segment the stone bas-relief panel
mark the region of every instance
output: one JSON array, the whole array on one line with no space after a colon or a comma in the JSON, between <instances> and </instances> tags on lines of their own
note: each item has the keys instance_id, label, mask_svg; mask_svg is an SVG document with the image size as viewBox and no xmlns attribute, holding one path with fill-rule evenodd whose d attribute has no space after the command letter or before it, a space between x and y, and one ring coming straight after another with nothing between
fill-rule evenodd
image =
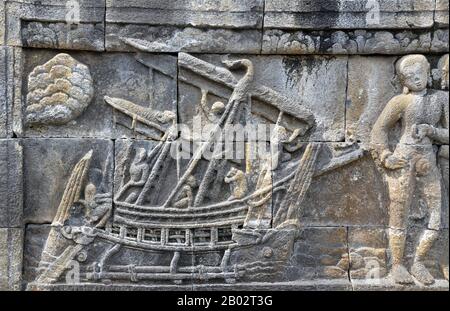
<instances>
[{"instance_id":1,"label":"stone bas-relief panel","mask_svg":"<svg viewBox=\"0 0 450 311\"><path fill-rule=\"evenodd\" d=\"M27 289L57 289L66 286L105 286L116 289L136 285L149 289L156 285L201 286L207 284L243 284L254 282L298 282L313 280L316 290L332 279L336 287L345 289L354 280L377 280L387 288L401 285L438 286L448 275L448 259L439 251L448 240L441 226L441 184L443 165L437 166L438 152L432 148L432 137L438 143L448 143L448 106L432 93L423 92L431 75L431 66L424 56L414 55L401 58L396 64L397 81L404 86L403 94L393 100L405 99L398 107L389 102L378 115L370 133L371 144L351 142L305 142L318 123L321 112L299 106L295 109L280 102L286 95L268 87L269 81L258 82L258 58L224 58L220 67L216 56L197 58L187 54L179 54L179 80L200 92L200 107L213 125L209 134L217 134L222 126L262 120L274 123L273 136L252 152L252 141L245 141L243 157L223 157L226 151L214 135L198 141L195 136L178 135L179 128L169 114L161 115L173 121L160 140L115 140L114 145L106 140L66 139L24 139L26 204L25 219L32 224L26 238L25 273ZM415 118L423 118L415 131L403 131L397 148L404 159L387 151L396 142L389 140L389 127L394 126L388 109L404 109L405 127ZM149 121L159 116L134 109L135 105L123 99L105 97L105 101L124 115L132 116L134 123L149 127L159 126ZM409 149L419 156L414 164L415 176L405 169L398 171L411 155ZM439 63L442 88L448 87L445 56ZM408 179L407 188L398 193L395 187L403 175ZM49 196L41 198L33 178L39 178L39 185ZM406 144L408 137L420 138L422 143ZM286 114L298 119L299 124L282 118ZM187 99L191 94L180 90L181 97ZM438 155L445 160L445 145ZM212 147L219 152L205 156ZM417 105L429 98L428 105ZM368 288L377 288L373 283L367 283ZM44 158L51 164L43 167ZM276 114L270 116L270 109L275 109ZM262 107L252 110L258 102ZM376 191L367 192L368 186Z\"/></svg>"},{"instance_id":2,"label":"stone bas-relief panel","mask_svg":"<svg viewBox=\"0 0 450 311\"><path fill-rule=\"evenodd\" d=\"M105 0L83 0L74 2L57 0L46 0L42 1L24 0L17 0L11 1L7 0L5 3L5 10L8 17L6 26L8 30L6 39L6 43L11 46L84 50L102 51L105 49L104 44L104 30Z\"/></svg>"},{"instance_id":3,"label":"stone bas-relief panel","mask_svg":"<svg viewBox=\"0 0 450 311\"><path fill-rule=\"evenodd\" d=\"M276 121L266 116L266 122L274 122L274 131L279 136L264 143L269 146L268 153L252 159L247 144L243 158L223 158L222 151L206 159L205 152L220 145L213 135L199 142L194 136L178 136L178 128L175 122L165 132L161 141L145 140L116 140L113 154L110 149L78 150L65 177L66 182L60 181L57 201L44 206L54 206L45 222L51 222L45 241L31 241L29 278L28 289L60 288L65 285L74 265L79 268L74 283L81 287L87 284L121 286L166 284L189 285L212 283L281 282L305 280L339 280L342 287L353 279L377 279L388 284L434 285L436 280L446 276L446 259L433 253L436 242L441 235L441 174L434 162L415 163L418 176L412 176L418 187L432 187L432 192L416 192L417 201L425 204L408 206L412 216L398 224L396 218L409 216L395 204L408 194L405 189L397 194L394 182L408 171L390 173L384 169L394 170L406 160L394 158L387 150L377 153L381 146L390 147L388 125L382 125L389 116L390 102L383 110L372 129L370 146L351 142L335 143L303 142L318 122L318 113L305 109L297 117L306 129L299 128L283 119L284 113L292 112L292 107L279 104L280 93L256 83L258 59L221 59L224 67L214 66L214 55L209 62L186 54L180 54L178 64L181 70L179 78L183 83L200 88L200 105L216 118L209 134L216 134L221 126L241 124L247 115L250 121L260 120L263 109L277 109ZM426 131L425 125L413 135L435 135L436 140L445 144L448 139L443 128L436 128L448 115L448 106L424 92L432 68L424 56L412 55L397 61L397 72L406 100L411 96L430 97L430 106L410 107L402 104L396 109L429 109L422 114L404 114L410 119L418 115L430 118L428 126L436 127L435 131ZM106 101L123 114L135 114L134 121L150 127L152 115L133 110L133 106L120 99L106 97ZM29 174L31 160L38 162L45 152L31 153L42 140L27 139L25 149L25 176L40 176L36 173ZM272 95L260 103L264 108L252 110L260 93ZM189 145L199 143L197 149L187 151L178 144L184 141ZM416 143L407 146L421 152L427 146ZM114 187L104 185L114 169ZM441 79L445 81L445 57L442 62ZM401 145L409 136L409 131L402 131ZM436 163L437 151L425 153L430 160L432 154ZM210 83L196 83L194 74ZM406 88L421 93L409 95ZM372 193L365 191L368 187L376 188ZM415 278L409 276L406 264ZM406 75L408 68L416 70ZM423 80L411 80L415 75ZM80 143L94 144L81 139ZM431 139L423 142L431 146ZM55 139L61 147L61 139ZM362 238L366 234L373 238ZM36 260L40 248L41 256Z\"/></svg>"},{"instance_id":4,"label":"stone bas-relief panel","mask_svg":"<svg viewBox=\"0 0 450 311\"><path fill-rule=\"evenodd\" d=\"M16 134L27 137L87 137L112 138L124 136L131 137L139 137L139 132L154 139L161 139L161 128L145 132L139 125L135 126L132 115L123 115L116 112L117 105L123 104L143 112L155 110L176 113L177 104L176 67L176 58L168 55L148 55L121 53L102 54L87 52L59 53L49 50L26 49L22 54L23 69L16 73L15 80L18 84L22 79L22 95L15 108L18 117L22 116L16 127Z\"/></svg>"},{"instance_id":5,"label":"stone bas-relief panel","mask_svg":"<svg viewBox=\"0 0 450 311\"><path fill-rule=\"evenodd\" d=\"M132 51L136 49L143 49L148 52L176 52L181 51L190 52L233 53L260 53L261 31L263 20L263 0L240 1L236 0L219 1L209 0L185 0L181 1L171 0L167 1L155 0L134 0L126 3L119 0L106 0L106 49L112 51Z\"/></svg>"},{"instance_id":6,"label":"stone bas-relief panel","mask_svg":"<svg viewBox=\"0 0 450 311\"><path fill-rule=\"evenodd\" d=\"M188 0L104 0L58 1L15 0L0 3L0 289L17 290L365 290L448 290L448 157L448 0L377 1L380 11L371 12L370 1Z\"/></svg>"}]
</instances>

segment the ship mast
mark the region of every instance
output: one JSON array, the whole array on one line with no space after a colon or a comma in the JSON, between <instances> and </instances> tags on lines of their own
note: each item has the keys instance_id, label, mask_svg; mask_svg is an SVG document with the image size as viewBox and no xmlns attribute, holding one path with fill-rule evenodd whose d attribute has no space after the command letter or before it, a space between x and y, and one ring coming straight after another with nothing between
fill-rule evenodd
<instances>
[{"instance_id":1,"label":"ship mast","mask_svg":"<svg viewBox=\"0 0 450 311\"><path fill-rule=\"evenodd\" d=\"M235 69L245 67L247 70L245 75L237 84L230 98L225 111L222 116L219 122L211 132L208 141L199 148L190 162L186 171L180 179L177 185L172 191L163 206L165 208L169 207L172 201L194 171L202 157L202 154L212 146L217 135L222 128L222 126L232 124L236 118L241 104L247 96L249 90L250 84L253 80L254 76L254 72L253 65L250 60L244 59L245 60L229 61L224 61L224 64L228 66L231 69ZM212 175L211 173L218 163L216 159L212 159L209 164L205 175L200 185L199 190L195 199L195 206L200 205L203 201L208 186ZM220 139L223 137L220 134Z\"/></svg>"}]
</instances>

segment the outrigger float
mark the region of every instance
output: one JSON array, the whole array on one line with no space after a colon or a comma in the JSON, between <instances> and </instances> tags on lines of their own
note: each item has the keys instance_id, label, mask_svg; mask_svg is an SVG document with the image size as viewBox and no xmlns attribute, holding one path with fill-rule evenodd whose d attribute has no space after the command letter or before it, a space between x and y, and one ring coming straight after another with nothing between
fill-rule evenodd
<instances>
[{"instance_id":1,"label":"outrigger float","mask_svg":"<svg viewBox=\"0 0 450 311\"><path fill-rule=\"evenodd\" d=\"M177 181L163 197L158 189L170 185L162 185L167 170L174 169L177 165L167 165L172 161L169 150L175 140L174 117L171 113L154 111L121 99L105 97L105 102L121 113L131 118L132 130L139 124L159 131L161 140L147 157L148 170L142 183L121 183L111 203L111 193L96 194L95 189L86 179L93 153L86 154L74 168L66 187L43 252L39 268L39 274L32 286L64 283L64 279L76 260L81 265L79 283L129 283L200 282L273 281L284 274L300 227L299 218L303 200L313 178L348 164L362 157L364 152L360 149L354 149L318 167L317 160L321 145L315 143L303 144L301 158L289 164L291 171L278 180L263 179L272 172L264 172L262 166L253 169L261 174L252 190L239 197L232 197L216 203L205 204L205 199L213 174L224 160L213 158L200 168L200 162L206 160L196 153L189 162L177 175ZM231 90L231 95L216 126L212 131L211 138L196 152L201 153L214 144L213 136L223 127L236 122L243 106L251 107L251 111L292 132L296 130L303 135L314 126L314 116L306 109L271 89L253 82L253 65L249 60L225 61L226 68L218 67L187 54L179 53L179 67L213 82L218 83ZM200 184L192 200L182 207L178 207L179 194L184 191L194 175L201 176ZM276 194L282 194L283 198L272 218L272 200ZM237 79L230 69L245 69L244 77ZM73 211L78 205L85 211L77 217ZM149 204L156 197L160 198L158 204ZM197 83L186 79L183 83ZM267 105L267 110L261 109L261 105ZM251 106L253 100L259 104Z\"/></svg>"}]
</instances>

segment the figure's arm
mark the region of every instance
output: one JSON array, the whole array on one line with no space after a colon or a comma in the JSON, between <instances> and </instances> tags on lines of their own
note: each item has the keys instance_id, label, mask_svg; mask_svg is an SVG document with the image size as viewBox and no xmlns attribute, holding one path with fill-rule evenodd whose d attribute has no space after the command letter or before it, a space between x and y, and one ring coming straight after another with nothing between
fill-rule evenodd
<instances>
[{"instance_id":1,"label":"figure's arm","mask_svg":"<svg viewBox=\"0 0 450 311\"><path fill-rule=\"evenodd\" d=\"M421 124L415 126L416 135L421 139L426 136L428 137L438 144L449 144L449 119L448 100L443 104L441 114L441 120L439 126L437 127L427 124Z\"/></svg>"},{"instance_id":2,"label":"figure's arm","mask_svg":"<svg viewBox=\"0 0 450 311\"><path fill-rule=\"evenodd\" d=\"M284 149L290 153L296 152L298 150L303 146L303 143L299 141L297 141L295 145L291 145L294 141L295 140L299 137L301 133L301 129L295 129L292 134L287 140L283 142L283 145Z\"/></svg>"},{"instance_id":3,"label":"figure's arm","mask_svg":"<svg viewBox=\"0 0 450 311\"><path fill-rule=\"evenodd\" d=\"M291 135L287 141L287 143L292 143L296 138L300 136L301 130L302 129L297 129L295 130L294 130L292 135Z\"/></svg>"},{"instance_id":4,"label":"figure's arm","mask_svg":"<svg viewBox=\"0 0 450 311\"><path fill-rule=\"evenodd\" d=\"M191 188L189 187L190 188L186 189L186 194L188 202L188 207L192 207L192 203L194 202L194 198L193 193Z\"/></svg>"},{"instance_id":5,"label":"figure's arm","mask_svg":"<svg viewBox=\"0 0 450 311\"><path fill-rule=\"evenodd\" d=\"M436 128L433 133L432 138L439 143L444 144L449 144L449 105L448 101L444 103L443 104L443 111L441 121L442 128Z\"/></svg>"},{"instance_id":6,"label":"figure's arm","mask_svg":"<svg viewBox=\"0 0 450 311\"><path fill-rule=\"evenodd\" d=\"M202 96L200 104L200 107L204 114L207 115L209 114L210 110L207 104L207 101L208 91L202 89Z\"/></svg>"},{"instance_id":7,"label":"figure's arm","mask_svg":"<svg viewBox=\"0 0 450 311\"><path fill-rule=\"evenodd\" d=\"M226 184L227 183L228 184L235 181L236 180L236 176L226 176L224 180Z\"/></svg>"},{"instance_id":8,"label":"figure's arm","mask_svg":"<svg viewBox=\"0 0 450 311\"><path fill-rule=\"evenodd\" d=\"M386 106L373 127L371 134L371 148L375 158L379 159L383 163L392 153L389 148L389 132L402 117L404 111L405 103L406 99L402 95L393 98Z\"/></svg>"},{"instance_id":9,"label":"figure's arm","mask_svg":"<svg viewBox=\"0 0 450 311\"><path fill-rule=\"evenodd\" d=\"M142 167L142 175L140 180L138 184L138 186L142 186L146 184L148 177L149 179L150 172L150 168L148 164L143 164Z\"/></svg>"}]
</instances>

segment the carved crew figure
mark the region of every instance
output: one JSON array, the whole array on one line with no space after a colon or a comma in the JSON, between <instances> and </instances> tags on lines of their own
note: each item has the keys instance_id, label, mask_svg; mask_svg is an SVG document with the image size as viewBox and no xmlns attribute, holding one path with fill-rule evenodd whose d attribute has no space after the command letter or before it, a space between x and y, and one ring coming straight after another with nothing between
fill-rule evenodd
<instances>
[{"instance_id":1,"label":"carved crew figure","mask_svg":"<svg viewBox=\"0 0 450 311\"><path fill-rule=\"evenodd\" d=\"M214 125L219 122L225 109L225 104L222 102L218 101L213 104L211 108L208 107L208 91L204 90L202 90L202 96L200 106L200 114L204 120L202 120L202 124L203 122L207 123L208 122L214 124Z\"/></svg>"},{"instance_id":2,"label":"carved crew figure","mask_svg":"<svg viewBox=\"0 0 450 311\"><path fill-rule=\"evenodd\" d=\"M116 198L120 198L124 193L131 189L130 194L126 197L125 202L130 203L134 203L138 199L139 193L138 189L135 187L141 187L145 185L145 183L149 176L150 172L150 168L147 162L147 151L143 148L139 148L136 152L135 158L134 158L132 163L131 163L129 172L130 174L130 181L126 184L123 187L117 194Z\"/></svg>"},{"instance_id":3,"label":"carved crew figure","mask_svg":"<svg viewBox=\"0 0 450 311\"><path fill-rule=\"evenodd\" d=\"M421 55L410 55L401 58L397 64L397 72L404 89L403 94L393 98L387 105L374 126L371 137L371 145L374 158L386 169L386 177L389 188L390 203L389 210L389 245L392 261L391 275L396 283L403 284L410 284L414 282L404 264L408 214L413 197L419 196L427 205L429 213L427 227L424 231L417 246L411 272L417 280L426 285L434 284L434 279L423 263L426 256L437 239L440 227L441 213L441 174L437 164L436 152L433 144L448 144L449 138L448 130L441 126L446 124L446 104L427 94L427 87L430 71L430 65L425 57ZM389 140L390 132L399 121L402 127L400 140L396 146L392 146L393 142Z\"/></svg>"}]
</instances>

